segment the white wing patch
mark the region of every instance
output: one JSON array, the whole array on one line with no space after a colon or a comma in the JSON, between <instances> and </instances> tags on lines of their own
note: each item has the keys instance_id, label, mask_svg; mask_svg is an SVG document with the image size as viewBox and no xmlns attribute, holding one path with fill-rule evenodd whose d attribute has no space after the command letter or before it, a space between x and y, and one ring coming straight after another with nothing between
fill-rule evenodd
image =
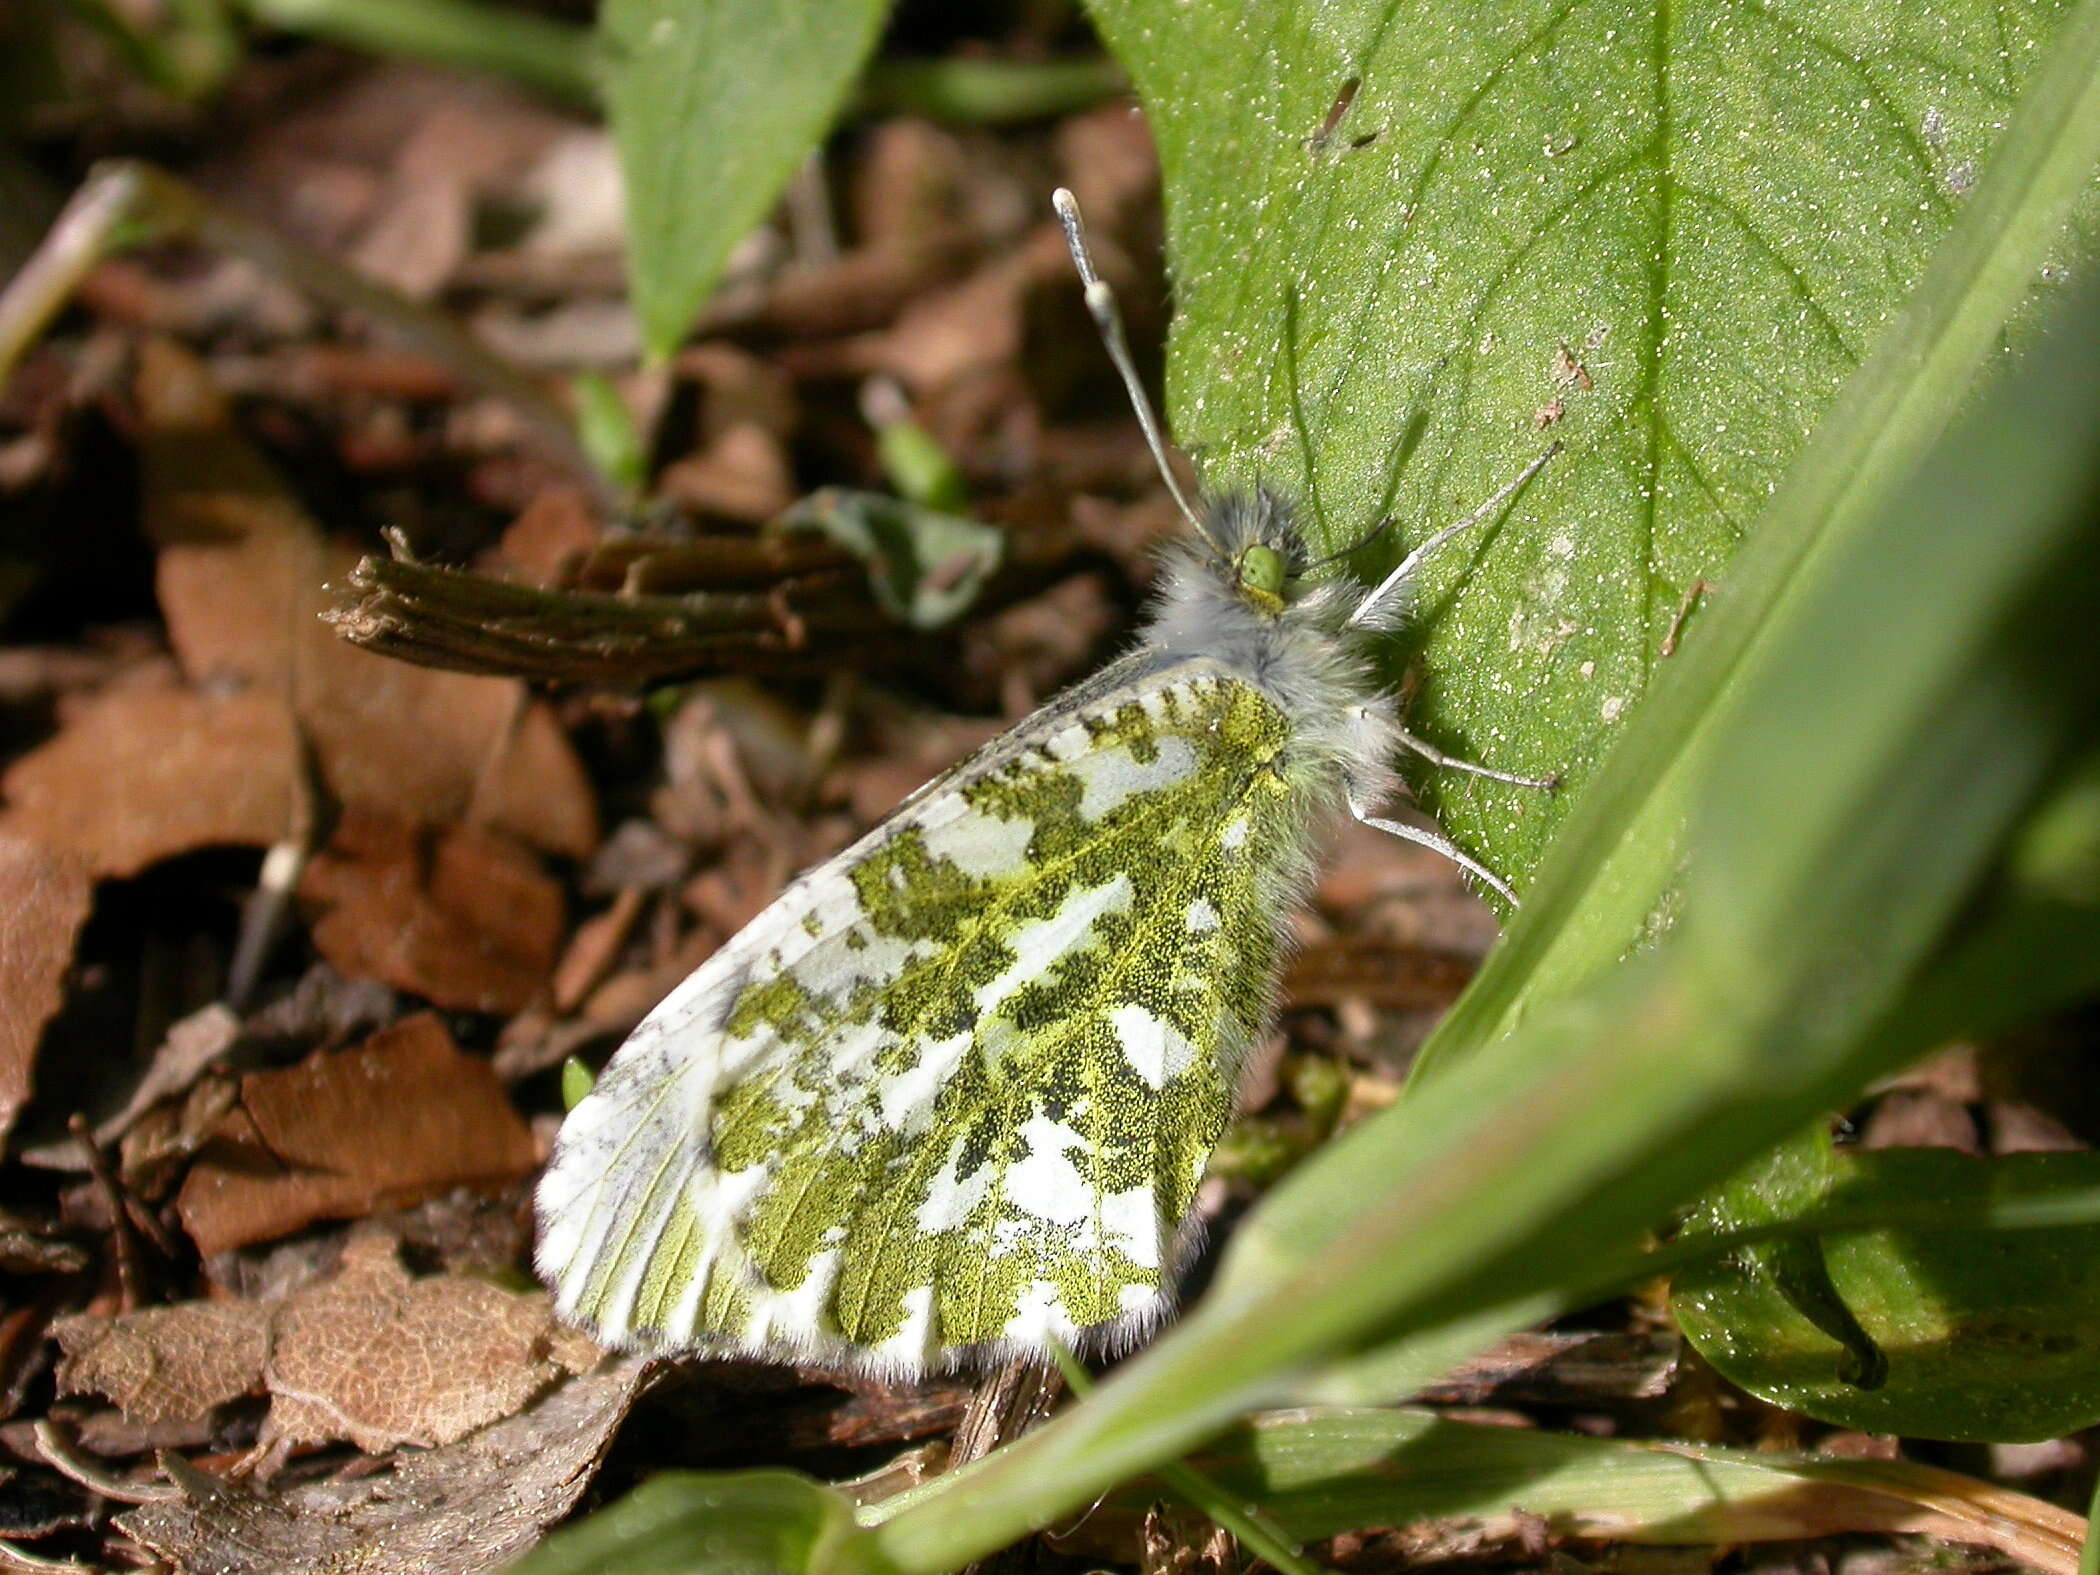
<instances>
[{"instance_id":1,"label":"white wing patch","mask_svg":"<svg viewBox=\"0 0 2100 1575\"><path fill-rule=\"evenodd\" d=\"M1009 874L1023 864L1035 829L1033 821L1024 817L1007 819L966 811L941 824L930 826L925 833L926 850L935 858L951 860L964 874L977 879L995 878Z\"/></svg>"},{"instance_id":2,"label":"white wing patch","mask_svg":"<svg viewBox=\"0 0 2100 1575\"><path fill-rule=\"evenodd\" d=\"M1125 1005L1115 1008L1109 1015L1126 1061L1147 1086L1158 1091L1187 1071L1195 1059L1196 1047L1185 1035L1141 1006Z\"/></svg>"},{"instance_id":3,"label":"white wing patch","mask_svg":"<svg viewBox=\"0 0 2100 1575\"><path fill-rule=\"evenodd\" d=\"M1183 780L1193 768L1195 753L1185 740L1169 735L1158 738L1150 761L1140 761L1126 748L1102 748L1075 757L1069 765L1083 788L1078 814L1087 821L1097 821L1135 794L1155 791Z\"/></svg>"},{"instance_id":4,"label":"white wing patch","mask_svg":"<svg viewBox=\"0 0 2100 1575\"><path fill-rule=\"evenodd\" d=\"M976 991L975 999L980 1012L991 1012L1008 999L1020 985L1041 977L1057 959L1093 943L1098 922L1104 915L1128 908L1133 888L1128 877L1120 874L1093 890L1073 889L1058 910L1047 919L1031 922L1015 932L1010 944L1015 959L1005 972Z\"/></svg>"}]
</instances>

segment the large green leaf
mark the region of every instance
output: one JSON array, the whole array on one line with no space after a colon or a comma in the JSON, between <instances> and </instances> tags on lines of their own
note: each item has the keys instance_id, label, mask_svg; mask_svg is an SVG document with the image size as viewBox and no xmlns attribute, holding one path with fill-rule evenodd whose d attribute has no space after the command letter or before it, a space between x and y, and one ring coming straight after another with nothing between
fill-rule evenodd
<instances>
[{"instance_id":1,"label":"large green leaf","mask_svg":"<svg viewBox=\"0 0 2100 1575\"><path fill-rule=\"evenodd\" d=\"M626 181L631 292L651 354L666 355L679 344L737 242L760 221L837 114L873 46L886 7L881 0L606 0L598 13L605 100Z\"/></svg>"},{"instance_id":2,"label":"large green leaf","mask_svg":"<svg viewBox=\"0 0 2100 1575\"><path fill-rule=\"evenodd\" d=\"M1918 278L2064 6L2053 0L1987 6L1943 0L1683 0L1455 0L1413 7L1363 0L1253 7L1096 0L1093 13L1146 100L1166 173L1177 324L1170 355L1170 413L1213 485L1266 481L1298 492L1323 547L1347 545L1388 513L1400 521L1388 557L1479 502L1547 442L1533 424L1559 402L1566 448L1498 527L1436 566L1418 626L1426 677L1413 712L1423 733L1474 760L1579 784L1640 699L1685 595L1702 576L1728 594L1734 548L1837 390ZM1568 804L1473 779L1424 774L1421 794L1455 836L1513 878L1530 870Z\"/></svg>"}]
</instances>

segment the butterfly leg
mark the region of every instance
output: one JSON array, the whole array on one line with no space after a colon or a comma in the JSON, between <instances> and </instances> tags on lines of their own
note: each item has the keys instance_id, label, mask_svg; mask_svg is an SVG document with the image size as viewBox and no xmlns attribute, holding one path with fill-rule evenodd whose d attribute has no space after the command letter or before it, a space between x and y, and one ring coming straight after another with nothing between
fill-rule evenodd
<instances>
[{"instance_id":1,"label":"butterfly leg","mask_svg":"<svg viewBox=\"0 0 2100 1575\"><path fill-rule=\"evenodd\" d=\"M1400 564L1361 601L1348 620L1349 626L1379 625L1421 565L1451 540L1497 516L1504 507L1564 446L1557 440L1464 519L1443 529L1406 555Z\"/></svg>"},{"instance_id":2,"label":"butterfly leg","mask_svg":"<svg viewBox=\"0 0 2100 1575\"><path fill-rule=\"evenodd\" d=\"M1349 809L1353 817L1363 824L1435 852L1485 883L1514 908L1517 904L1516 895L1506 882L1436 831L1377 816L1371 812L1373 806L1352 785L1348 794Z\"/></svg>"},{"instance_id":3,"label":"butterfly leg","mask_svg":"<svg viewBox=\"0 0 2100 1575\"><path fill-rule=\"evenodd\" d=\"M1396 735L1399 743L1440 769L1449 770L1514 785L1552 791L1561 785L1558 776L1532 778L1487 767L1451 756L1402 728Z\"/></svg>"}]
</instances>

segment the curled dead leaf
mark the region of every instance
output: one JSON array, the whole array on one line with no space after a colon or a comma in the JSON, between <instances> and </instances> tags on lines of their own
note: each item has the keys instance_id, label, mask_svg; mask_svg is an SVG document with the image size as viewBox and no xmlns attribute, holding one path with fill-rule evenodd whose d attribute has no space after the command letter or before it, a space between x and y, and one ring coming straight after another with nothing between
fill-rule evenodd
<instances>
[{"instance_id":1,"label":"curled dead leaf","mask_svg":"<svg viewBox=\"0 0 2100 1575\"><path fill-rule=\"evenodd\" d=\"M318 1052L291 1068L251 1073L241 1079L239 1105L226 1117L186 1178L176 1205L183 1224L205 1255L280 1237L322 1218L360 1218L382 1209L405 1206L461 1185L494 1185L528 1174L539 1161L530 1131L509 1103L487 1061L462 1053L437 1017L421 1014L384 1029L352 1051Z\"/></svg>"},{"instance_id":2,"label":"curled dead leaf","mask_svg":"<svg viewBox=\"0 0 2100 1575\"><path fill-rule=\"evenodd\" d=\"M45 1026L62 1002L65 976L72 962L75 937L91 910L92 882L86 863L68 852L18 837L0 835L0 1137L4 1137L32 1092L35 1055Z\"/></svg>"},{"instance_id":3,"label":"curled dead leaf","mask_svg":"<svg viewBox=\"0 0 2100 1575\"><path fill-rule=\"evenodd\" d=\"M542 873L534 856L498 834L462 826L434 830L361 809L346 812L327 848L310 860L300 887L301 898L323 910L312 926L315 946L347 976L374 978L448 1008L507 1014L522 1010L546 989L556 962L564 924L560 889Z\"/></svg>"}]
</instances>

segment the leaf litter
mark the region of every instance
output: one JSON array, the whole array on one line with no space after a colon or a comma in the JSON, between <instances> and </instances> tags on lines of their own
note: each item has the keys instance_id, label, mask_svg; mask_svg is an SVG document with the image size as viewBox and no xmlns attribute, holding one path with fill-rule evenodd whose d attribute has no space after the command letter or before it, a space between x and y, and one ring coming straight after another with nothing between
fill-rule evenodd
<instances>
[{"instance_id":1,"label":"leaf litter","mask_svg":"<svg viewBox=\"0 0 2100 1575\"><path fill-rule=\"evenodd\" d=\"M0 399L0 489L123 521L130 573L68 580L34 551L1 564L0 923L0 1129L14 1123L0 1259L26 1289L0 1308L0 1534L39 1554L215 1571L497 1570L582 1504L662 1467L776 1464L893 1486L939 1464L972 1394L958 1379L908 1388L705 1362L658 1383L553 1323L528 1277L528 1188L560 1114L555 1068L573 1050L595 1058L807 863L843 845L915 786L1114 650L1173 517L1093 342L1042 194L1060 178L1078 187L1142 348L1164 331L1156 171L1141 123L1121 104L998 133L897 116L862 123L831 152L843 243L830 253L776 223L743 248L689 344L661 368L638 366L602 132L485 80L290 47L240 66L245 120L194 119L192 176L453 318L539 374L604 371L636 423L649 464L635 517L618 520L523 439L519 420L426 350L404 350L243 259L149 250L105 263ZM1304 926L1287 1009L1202 1208L1218 1229L1298 1156L1398 1093L1409 1055L1494 937L1490 919L1432 858L1370 838L1345 843ZM1545 1435L1854 1445L1750 1405L1682 1354L1666 1321L1637 1299L1585 1326L1519 1337L1427 1395L1450 1418ZM882 614L853 553L766 529L821 482L865 493L892 488L857 397L871 375L889 379L1002 547L960 620L913 634ZM1974 1086L1886 1092L1862 1114L1877 1141L2087 1142L2095 1123L2074 1097ZM1441 1520L1334 1539L1336 1566L1540 1564L1590 1546L1521 1509L1504 1524ZM1671 1570L1713 1568L1724 1537L1821 1537L1906 1524L1957 1537L1976 1515L1907 1522L1823 1485L1766 1518L1717 1519ZM1099 1518L1089 1557L1159 1569L1223 1558L1195 1519ZM665 656L629 630L591 650L568 633L615 606L644 622L708 594L734 613ZM418 621L461 609L482 677L358 650L358 615L407 656L471 666ZM2085 1442L2070 1439L2020 1481L2047 1495L2091 1471ZM2011 1494L1989 1510L2061 1539ZM1824 1570L1816 1544L1759 1568ZM259 956L248 995L228 987L243 950ZM96 1170L66 1126L91 1115ZM158 140L119 122L109 147ZM640 698L665 673L703 677Z\"/></svg>"},{"instance_id":2,"label":"leaf litter","mask_svg":"<svg viewBox=\"0 0 2100 1575\"><path fill-rule=\"evenodd\" d=\"M461 1052L438 1018L427 1013L404 1018L351 1051L317 1052L293 1067L251 1072L241 1077L234 1103L200 1149L174 1204L186 1231L204 1256L283 1237L317 1220L366 1218L464 1185L495 1186L532 1172L540 1158L530 1132L502 1091L487 1061Z\"/></svg>"}]
</instances>

